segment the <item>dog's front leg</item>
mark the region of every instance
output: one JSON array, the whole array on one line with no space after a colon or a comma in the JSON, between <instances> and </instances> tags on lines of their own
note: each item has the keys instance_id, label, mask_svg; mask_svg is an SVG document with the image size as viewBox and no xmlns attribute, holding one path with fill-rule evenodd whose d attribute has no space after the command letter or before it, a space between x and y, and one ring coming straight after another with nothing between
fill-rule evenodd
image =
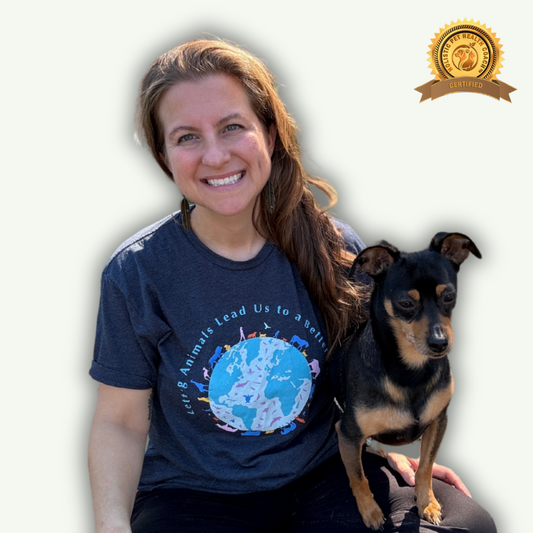
<instances>
[{"instance_id":1,"label":"dog's front leg","mask_svg":"<svg viewBox=\"0 0 533 533\"><path fill-rule=\"evenodd\" d=\"M432 488L432 470L440 444L444 435L447 423L447 418L446 409L444 409L436 420L432 422L425 431L422 437L419 466L415 478L416 482L415 493L419 516L434 524L439 524L441 520L441 507L434 495Z\"/></svg>"},{"instance_id":2,"label":"dog's front leg","mask_svg":"<svg viewBox=\"0 0 533 533\"><path fill-rule=\"evenodd\" d=\"M339 448L342 459L348 475L352 492L356 500L359 511L366 526L375 530L381 529L384 522L384 516L382 511L374 499L373 495L370 490L368 481L364 473L361 458L362 448L365 441L362 435L357 438L350 438L344 435L341 426L341 420L336 425L339 443Z\"/></svg>"}]
</instances>

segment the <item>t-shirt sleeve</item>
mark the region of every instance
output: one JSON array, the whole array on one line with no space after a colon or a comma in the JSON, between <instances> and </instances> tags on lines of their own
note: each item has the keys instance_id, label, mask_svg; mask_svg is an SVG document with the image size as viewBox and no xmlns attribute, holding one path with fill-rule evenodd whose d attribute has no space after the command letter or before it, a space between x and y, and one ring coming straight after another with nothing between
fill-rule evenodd
<instances>
[{"instance_id":1,"label":"t-shirt sleeve","mask_svg":"<svg viewBox=\"0 0 533 533\"><path fill-rule=\"evenodd\" d=\"M346 249L356 255L358 254L366 247L361 239L357 234L348 224L341 220L334 218L333 221L335 225L340 231L343 238L346 244Z\"/></svg>"},{"instance_id":2,"label":"t-shirt sleeve","mask_svg":"<svg viewBox=\"0 0 533 533\"><path fill-rule=\"evenodd\" d=\"M148 389L155 386L157 375L157 362L158 358L157 343L140 319L138 310L129 302L121 289L104 274L102 278L100 305L97 322L94 356L89 374L96 380L105 384L118 387L134 389Z\"/></svg>"},{"instance_id":3,"label":"t-shirt sleeve","mask_svg":"<svg viewBox=\"0 0 533 533\"><path fill-rule=\"evenodd\" d=\"M335 226L339 229L346 244L346 249L356 255L363 251L366 247L366 246L357 234L348 224L341 220L337 219L333 219ZM366 274L360 269L356 269L352 276L352 279L362 285L373 286L373 281L371 277Z\"/></svg>"}]
</instances>

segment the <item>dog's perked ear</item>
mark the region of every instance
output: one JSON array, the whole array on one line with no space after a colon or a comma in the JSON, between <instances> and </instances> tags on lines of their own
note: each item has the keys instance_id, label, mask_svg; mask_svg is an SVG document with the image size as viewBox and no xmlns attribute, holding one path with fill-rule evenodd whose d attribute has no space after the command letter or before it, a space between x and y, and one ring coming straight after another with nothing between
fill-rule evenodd
<instances>
[{"instance_id":1,"label":"dog's perked ear","mask_svg":"<svg viewBox=\"0 0 533 533\"><path fill-rule=\"evenodd\" d=\"M388 270L400 256L398 249L385 241L382 241L374 246L364 249L355 259L350 271L349 277L351 277L357 267L360 267L362 271L373 278L378 278Z\"/></svg>"},{"instance_id":2,"label":"dog's perked ear","mask_svg":"<svg viewBox=\"0 0 533 533\"><path fill-rule=\"evenodd\" d=\"M475 256L481 259L481 254L474 242L466 235L459 233L452 233L440 232L435 235L430 243L429 250L439 252L445 257L458 269L471 252Z\"/></svg>"}]
</instances>

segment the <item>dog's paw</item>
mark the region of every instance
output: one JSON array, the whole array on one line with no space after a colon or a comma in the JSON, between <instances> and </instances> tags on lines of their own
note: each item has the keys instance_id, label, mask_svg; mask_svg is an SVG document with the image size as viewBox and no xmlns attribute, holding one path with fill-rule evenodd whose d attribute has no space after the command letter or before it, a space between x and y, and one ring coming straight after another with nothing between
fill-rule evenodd
<instances>
[{"instance_id":1,"label":"dog's paw","mask_svg":"<svg viewBox=\"0 0 533 533\"><path fill-rule=\"evenodd\" d=\"M385 522L384 516L380 508L374 501L372 505L369 506L363 511L360 510L363 521L368 528L375 530L383 530L383 525Z\"/></svg>"},{"instance_id":2,"label":"dog's paw","mask_svg":"<svg viewBox=\"0 0 533 533\"><path fill-rule=\"evenodd\" d=\"M441 520L441 507L439 503L435 500L430 503L423 511L419 510L420 517L435 525L440 524Z\"/></svg>"}]
</instances>

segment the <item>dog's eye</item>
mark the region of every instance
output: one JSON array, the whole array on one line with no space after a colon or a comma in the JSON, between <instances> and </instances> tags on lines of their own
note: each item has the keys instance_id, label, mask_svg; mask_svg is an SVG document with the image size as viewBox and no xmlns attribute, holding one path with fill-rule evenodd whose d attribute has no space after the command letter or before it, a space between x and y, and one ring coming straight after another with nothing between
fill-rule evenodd
<instances>
[{"instance_id":1,"label":"dog's eye","mask_svg":"<svg viewBox=\"0 0 533 533\"><path fill-rule=\"evenodd\" d=\"M414 303L408 300L402 300L404 301L399 301L397 302L400 307L405 310L410 310L414 308Z\"/></svg>"},{"instance_id":2,"label":"dog's eye","mask_svg":"<svg viewBox=\"0 0 533 533\"><path fill-rule=\"evenodd\" d=\"M445 303L450 303L454 301L455 297L455 295L453 294L446 294L445 296L444 294L443 301Z\"/></svg>"}]
</instances>

